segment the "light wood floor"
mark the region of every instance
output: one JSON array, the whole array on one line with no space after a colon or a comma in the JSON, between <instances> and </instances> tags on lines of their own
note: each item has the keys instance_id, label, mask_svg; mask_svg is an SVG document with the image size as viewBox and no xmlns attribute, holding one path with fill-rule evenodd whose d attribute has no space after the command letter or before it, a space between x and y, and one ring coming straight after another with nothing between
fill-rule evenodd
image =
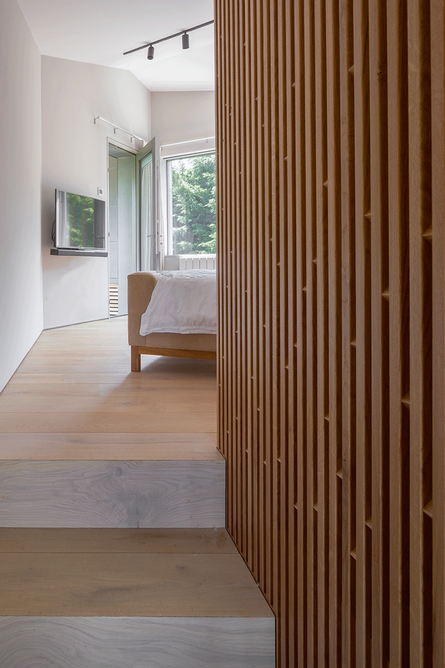
<instances>
[{"instance_id":1,"label":"light wood floor","mask_svg":"<svg viewBox=\"0 0 445 668\"><path fill-rule=\"evenodd\" d=\"M123 664L137 668L207 668L274 668L275 618L225 529L225 461L216 448L216 370L214 361L142 356L142 372L131 373L126 317L44 332L0 395L0 668L21 668L39 658L44 666L122 668Z\"/></svg>"},{"instance_id":2,"label":"light wood floor","mask_svg":"<svg viewBox=\"0 0 445 668\"><path fill-rule=\"evenodd\" d=\"M153 457L182 458L219 458L216 449L207 447L216 442L216 373L214 361L181 359L143 356L141 373L130 373L130 349L127 343L127 318L117 318L42 332L41 336L0 395L0 459L43 459L55 457L65 459L101 459L105 458L144 459L149 448Z\"/></svg>"},{"instance_id":3,"label":"light wood floor","mask_svg":"<svg viewBox=\"0 0 445 668\"><path fill-rule=\"evenodd\" d=\"M127 318L118 318L43 332L0 396L0 527L186 528L224 527L225 464L215 445L216 416L216 382L214 361L144 356L142 372L130 372L130 349L127 343Z\"/></svg>"}]
</instances>

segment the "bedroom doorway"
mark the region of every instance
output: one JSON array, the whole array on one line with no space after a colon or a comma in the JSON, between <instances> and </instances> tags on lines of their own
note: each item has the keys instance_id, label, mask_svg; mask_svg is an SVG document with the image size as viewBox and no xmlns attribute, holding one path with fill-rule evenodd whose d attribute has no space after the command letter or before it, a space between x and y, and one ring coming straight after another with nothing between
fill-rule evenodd
<instances>
[{"instance_id":1,"label":"bedroom doorway","mask_svg":"<svg viewBox=\"0 0 445 668\"><path fill-rule=\"evenodd\" d=\"M110 142L108 159L109 189L108 211L109 215L109 316L113 317L127 314L127 275L138 270L138 239L136 217L136 154Z\"/></svg>"},{"instance_id":2,"label":"bedroom doorway","mask_svg":"<svg viewBox=\"0 0 445 668\"><path fill-rule=\"evenodd\" d=\"M153 138L138 154L114 142L108 142L108 175L109 265L109 317L121 316L128 314L127 299L127 275L137 271L155 271L160 269L160 249L162 245L159 235L159 223L157 194L158 180L158 164L156 158L156 142Z\"/></svg>"}]
</instances>

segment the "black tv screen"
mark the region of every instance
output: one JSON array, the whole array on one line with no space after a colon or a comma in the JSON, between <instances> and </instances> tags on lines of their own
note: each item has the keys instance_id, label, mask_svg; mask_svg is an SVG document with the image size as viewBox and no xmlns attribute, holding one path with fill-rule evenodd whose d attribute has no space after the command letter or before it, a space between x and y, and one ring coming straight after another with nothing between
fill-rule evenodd
<instances>
[{"instance_id":1,"label":"black tv screen","mask_svg":"<svg viewBox=\"0 0 445 668\"><path fill-rule=\"evenodd\" d=\"M55 247L61 249L96 250L106 250L105 223L106 206L105 201L94 198L67 192L56 189L55 196L56 217L55 222Z\"/></svg>"}]
</instances>

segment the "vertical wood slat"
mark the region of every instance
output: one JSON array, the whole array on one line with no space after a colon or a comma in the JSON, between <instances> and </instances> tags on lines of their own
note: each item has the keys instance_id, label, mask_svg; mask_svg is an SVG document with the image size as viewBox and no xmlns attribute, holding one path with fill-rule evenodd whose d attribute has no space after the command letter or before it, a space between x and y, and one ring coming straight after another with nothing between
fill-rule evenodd
<instances>
[{"instance_id":1,"label":"vertical wood slat","mask_svg":"<svg viewBox=\"0 0 445 668\"><path fill-rule=\"evenodd\" d=\"M430 84L429 3L412 0L408 4L409 74L409 150L411 156L418 156L417 160L410 163L409 185L410 223L410 447L410 614L410 662L419 667L430 665L428 654L431 649L428 639L432 621L429 601L424 600L428 595L429 584L425 575L430 559L427 545L430 520L424 513L424 508L430 500L429 482L424 477L428 474L431 439L430 411L432 399L428 366L431 358L430 343L430 283L428 274L430 267L430 245L423 235L431 225L431 172L430 109L429 90Z\"/></svg>"},{"instance_id":2,"label":"vertical wood slat","mask_svg":"<svg viewBox=\"0 0 445 668\"><path fill-rule=\"evenodd\" d=\"M432 163L433 167L432 175L433 285L433 441L433 495L432 499L433 539L432 570L434 583L433 594L433 636L432 663L434 667L445 665L445 598L443 594L445 587L445 451L445 417L443 407L445 403L445 305L444 301L445 267L443 254L445 246L445 134L444 129L445 107L445 10L443 0L431 0L431 73Z\"/></svg>"},{"instance_id":3,"label":"vertical wood slat","mask_svg":"<svg viewBox=\"0 0 445 668\"><path fill-rule=\"evenodd\" d=\"M305 228L304 224L306 213L305 185L306 177L305 107L305 75L304 36L304 3L298 3L294 16L295 24L295 78L296 108L295 121L296 143L296 181L295 185L296 197L296 243L295 247L296 269L295 283L296 295L296 339L297 347L296 370L296 417L297 423L296 442L303 444L306 440L306 425L304 417L305 407L300 398L306 394L306 375L304 339L306 318L304 285L305 267ZM296 487L294 495L296 515L296 561L298 597L296 601L296 617L299 621L296 630L297 665L304 666L307 660L307 585L305 552L307 529L305 508L306 486L306 466L305 447L298 447L296 451Z\"/></svg>"},{"instance_id":4,"label":"vertical wood slat","mask_svg":"<svg viewBox=\"0 0 445 668\"><path fill-rule=\"evenodd\" d=\"M285 383L287 387L287 427L282 437L286 440L286 461L287 495L281 500L286 507L283 519L287 520L286 532L288 536L287 553L282 559L282 568L287 568L287 577L282 584L287 587L286 598L286 653L281 661L289 666L297 664L296 647L296 599L298 595L296 572L296 540L297 536L295 516L296 460L294 445L296 437L295 409L296 397L296 381L295 377L296 359L296 312L295 283L294 278L296 274L295 259L295 225L297 206L294 179L296 164L296 130L295 123L296 105L295 100L296 78L296 50L293 38L294 20L296 9L292 3L285 3L284 21L285 25L284 39L286 62L286 116L283 120L286 127L287 143L286 152L287 204L287 254L285 245L283 249L286 259L283 271L287 272L286 283L287 306L285 322L287 322L287 355L285 367Z\"/></svg>"},{"instance_id":5,"label":"vertical wood slat","mask_svg":"<svg viewBox=\"0 0 445 668\"><path fill-rule=\"evenodd\" d=\"M241 419L245 398L245 365L238 366L238 359L245 359L245 351L243 347L246 335L244 319L245 307L244 290L245 272L240 270L240 266L245 266L245 226L236 226L236 251L235 255L236 271L236 305L235 338L236 344L235 357L237 369L237 396L235 418L235 425L237 436L236 448L239 459L237 487L239 500L238 505L246 508L246 483L247 479L245 442L243 438L245 430L246 421ZM237 205L236 220L242 219L246 220L245 211L246 189L243 182L245 171L243 143L244 135L243 131L245 115L235 115L236 121L236 194ZM243 18L240 14L240 8L238 5L236 19L235 63L236 77L236 106L244 106L245 102L243 98L244 88L244 49L242 49ZM241 549L241 553L246 559L246 513L240 517L238 513L239 536L238 543Z\"/></svg>"},{"instance_id":6,"label":"vertical wood slat","mask_svg":"<svg viewBox=\"0 0 445 668\"><path fill-rule=\"evenodd\" d=\"M369 3L369 15L370 123L370 203L371 221L370 240L371 262L371 309L372 313L371 336L372 376L371 416L372 436L371 446L372 474L371 515L372 547L372 570L369 575L372 593L370 625L372 638L371 657L372 665L385 666L389 659L388 643L389 613L388 591L389 577L389 515L388 511L389 479L388 405L389 365L388 337L389 330L387 293L389 289L388 266L388 221L387 114L386 3L382 1Z\"/></svg>"},{"instance_id":7,"label":"vertical wood slat","mask_svg":"<svg viewBox=\"0 0 445 668\"><path fill-rule=\"evenodd\" d=\"M272 62L280 63L280 68L270 67L270 91L279 90L279 96L271 95L270 115L269 152L277 158L271 163L270 184L271 195L269 216L270 220L270 268L269 281L270 285L269 302L271 327L269 345L269 388L272 387L272 397L270 432L270 448L271 456L269 464L270 508L269 567L272 605L278 612L280 608L280 586L281 576L279 546L281 525L278 520L282 490L280 482L280 462L281 448L280 429L281 425L280 392L280 361L281 357L280 334L280 279L279 275L280 245L280 233L282 229L278 222L283 206L282 190L276 187L280 180L281 149L279 128L281 124L279 114L278 98L283 99L282 76L283 61L279 54L280 46L277 30L280 3L268 4L269 12L270 54ZM281 656L281 645L278 645L278 655ZM281 628L281 615L279 623Z\"/></svg>"},{"instance_id":8,"label":"vertical wood slat","mask_svg":"<svg viewBox=\"0 0 445 668\"><path fill-rule=\"evenodd\" d=\"M366 523L369 518L368 495L369 485L368 476L371 470L371 462L369 456L370 432L370 415L371 397L369 391L370 352L369 321L369 226L370 222L369 179L369 38L367 16L368 0L354 1L354 58L355 128L355 195L356 257L356 289L357 293L356 326L356 360L357 382L356 413L357 418L356 519L357 542L356 547L357 562L356 571L357 596L356 603L356 638L357 648L356 661L358 666L369 667L369 638L368 617L370 613L368 601L368 583L367 556L369 536Z\"/></svg>"},{"instance_id":9,"label":"vertical wood slat","mask_svg":"<svg viewBox=\"0 0 445 668\"><path fill-rule=\"evenodd\" d=\"M277 424L277 439L278 443L276 484L280 491L277 510L279 520L274 541L277 552L275 562L279 567L279 578L277 584L279 639L277 646L277 662L289 665L290 650L289 645L290 631L289 616L289 591L293 591L288 564L289 548L292 532L288 517L289 509L293 507L293 503L289 503L289 473L291 469L288 444L293 438L288 436L290 429L288 411L289 380L287 371L289 367L289 311L288 301L290 296L288 287L289 265L289 257L286 252L289 242L287 225L278 226L275 220L275 225L279 231L276 257L277 275L277 287L279 294L279 302L276 306L278 313L278 327L276 344L280 352L277 369L279 373ZM278 68L277 83L278 96L276 108L277 118L275 135L279 154L277 174L277 183L283 184L278 193L279 205L277 216L288 219L291 208L288 193L288 169L292 159L288 139L288 102L290 93L289 86L289 61L286 57L286 11L290 6L283 1L278 4L276 23L276 43Z\"/></svg>"},{"instance_id":10,"label":"vertical wood slat","mask_svg":"<svg viewBox=\"0 0 445 668\"><path fill-rule=\"evenodd\" d=\"M272 283L273 268L272 249L272 202L274 194L272 185L275 181L275 157L272 152L274 127L272 87L273 51L273 25L270 14L273 6L267 0L263 0L263 15L264 19L262 36L264 53L263 65L265 90L263 139L265 146L264 163L265 167L264 178L264 217L263 221L264 229L263 235L264 271L264 345L263 402L262 406L264 423L265 444L263 456L264 471L265 517L264 549L266 557L265 562L265 592L274 606L273 595L272 570L274 557L271 540L273 528L272 505L274 501L272 491L272 461L274 453L271 440L272 428L275 417L274 412L270 409L275 403L275 394L276 380L272 384L272 341L275 329L275 322L271 298L273 288Z\"/></svg>"},{"instance_id":11,"label":"vertical wood slat","mask_svg":"<svg viewBox=\"0 0 445 668\"><path fill-rule=\"evenodd\" d=\"M243 386L244 398L241 414L246 416L246 420L241 423L245 431L242 436L242 444L245 451L246 462L245 483L245 495L244 502L246 511L244 519L245 547L245 560L251 570L253 570L252 558L253 552L253 540L254 522L253 517L254 493L253 460L253 429L252 414L249 408L252 404L252 353L253 349L252 328L253 324L252 309L252 240L253 236L252 221L252 193L245 185L252 182L252 152L246 150L247 139L251 134L251 109L252 103L250 69L250 61L251 49L247 47L250 33L250 19L248 2L243 9L243 18L244 28L242 36L244 60L244 76L243 101L246 111L244 121L244 127L242 147L242 155L244 162L244 169L242 169L242 188L245 196L244 213L246 224L244 228L243 245L244 250L243 261L246 269L244 279L242 316L244 320L242 336L242 353L245 359Z\"/></svg>"},{"instance_id":12,"label":"vertical wood slat","mask_svg":"<svg viewBox=\"0 0 445 668\"><path fill-rule=\"evenodd\" d=\"M423 351L422 328L422 300L423 274L421 270L422 252L422 236L421 165L421 114L420 43L418 49L412 48L420 29L419 3L415 0L408 3L408 28L410 61L409 68L409 154L419 156L418 164L409 170L410 240L410 384L409 390L410 402L410 636L410 665L423 668L422 646L423 642L422 566L422 530L423 516L421 468L423 433L422 407L423 401L423 362L422 355L413 358L413 350Z\"/></svg>"},{"instance_id":13,"label":"vertical wood slat","mask_svg":"<svg viewBox=\"0 0 445 668\"><path fill-rule=\"evenodd\" d=\"M444 10L439 0L353 0L309 2L216 0L217 50L218 201L220 294L220 332L218 375L220 387L220 447L228 462L228 525L238 545L278 617L278 666L443 666L444 654L444 405L444 165L443 150Z\"/></svg>"},{"instance_id":14,"label":"vertical wood slat","mask_svg":"<svg viewBox=\"0 0 445 668\"><path fill-rule=\"evenodd\" d=\"M343 381L342 394L342 456L341 467L342 493L342 598L344 602L342 610L342 663L347 668L355 668L355 563L352 558L352 553L355 548L355 374L355 348L351 345L355 338L355 242L354 215L355 202L354 193L354 175L355 171L354 150L354 83L353 71L354 63L352 30L353 8L351 0L343 0L340 4L340 79L341 141L341 228L342 243L341 254L342 276L342 377Z\"/></svg>"},{"instance_id":15,"label":"vertical wood slat","mask_svg":"<svg viewBox=\"0 0 445 668\"><path fill-rule=\"evenodd\" d=\"M238 364L240 357L241 324L240 319L240 301L242 293L240 265L242 261L241 226L232 224L232 235L233 241L231 250L232 260L232 275L235 279L233 283L232 302L232 340L233 344L232 355L232 361L235 377L232 416L232 432L235 436L234 442L236 461L236 476L234 483L236 490L236 507L244 507L243 489L244 459L244 448L241 441L240 426L240 419L242 396L242 375L243 367ZM233 134L233 171L234 221L242 219L243 215L242 206L242 194L240 182L241 168L241 127L243 116L232 112ZM239 4L233 1L232 5L233 63L233 108L241 106L241 87L242 71L241 67L242 53L240 47L240 34L242 27L239 17ZM241 554L245 555L243 530L244 520L235 510L237 532L237 539Z\"/></svg>"},{"instance_id":16,"label":"vertical wood slat","mask_svg":"<svg viewBox=\"0 0 445 668\"><path fill-rule=\"evenodd\" d=\"M251 241L252 249L251 283L252 287L252 365L251 370L252 402L249 408L252 422L252 439L249 445L252 453L253 523L252 529L253 535L253 553L251 559L251 569L257 579L260 571L259 565L260 543L259 472L262 461L259 456L258 412L257 408L259 399L258 388L258 351L259 347L258 320L256 316L258 309L258 302L259 282L255 279L258 275L258 222L259 218L258 205L259 200L257 187L258 181L259 150L255 139L258 135L258 123L257 74L255 54L257 42L257 15L255 11L255 0L250 0L249 4L250 24L250 83L251 105L251 133L248 140L254 139L251 143L252 175L251 181L252 215L252 237Z\"/></svg>"},{"instance_id":17,"label":"vertical wood slat","mask_svg":"<svg viewBox=\"0 0 445 668\"><path fill-rule=\"evenodd\" d=\"M408 112L407 49L407 17L405 3L388 3L387 12L388 82L388 173L389 243L389 342L390 349L389 364L391 382L389 387L390 491L389 505L390 511L389 638L389 665L409 665L409 458L408 407L401 401L409 392L409 279L408 266L409 248L408 149Z\"/></svg>"},{"instance_id":18,"label":"vertical wood slat","mask_svg":"<svg viewBox=\"0 0 445 668\"><path fill-rule=\"evenodd\" d=\"M265 317L265 290L266 278L265 221L266 211L265 186L267 170L267 152L264 139L266 119L264 93L265 88L264 73L264 59L267 58L267 52L259 46L263 44L263 28L264 20L261 2L256 2L257 30L256 36L257 44L256 53L258 57L257 78L257 98L258 110L257 137L259 170L258 175L258 244L257 248L258 268L258 355L257 359L258 389L258 432L259 454L258 460L259 474L258 480L259 490L259 502L260 558L258 579L263 591L266 591L266 549L265 538L266 534L265 513L266 504L264 462L265 453L264 391Z\"/></svg>"},{"instance_id":19,"label":"vertical wood slat","mask_svg":"<svg viewBox=\"0 0 445 668\"><path fill-rule=\"evenodd\" d=\"M229 440L228 456L238 463L237 440L237 434L233 428L234 416L234 405L236 400L237 382L237 371L236 362L234 358L235 340L232 334L235 324L235 309L236 281L230 280L230 276L235 276L235 260L233 253L236 247L234 237L236 228L234 224L236 217L236 178L235 161L236 157L235 146L235 112L236 104L234 87L232 85L229 89L228 106L228 150L227 157L230 170L228 170L227 207L228 224L227 229L228 245L226 253L227 291L226 302L226 319L228 324L227 363L230 375L234 381L227 395L227 431L227 436L232 436ZM228 525L238 539L238 525L236 519L236 509L239 502L236 485L238 465L228 471ZM235 43L233 39L226 56L228 65L227 72L232 82L234 79L234 65ZM232 35L234 31L235 20L232 2L227 4L227 27Z\"/></svg>"},{"instance_id":20,"label":"vertical wood slat","mask_svg":"<svg viewBox=\"0 0 445 668\"><path fill-rule=\"evenodd\" d=\"M306 156L306 221L305 272L303 289L306 312L305 343L306 369L306 410L303 418L306 422L306 442L301 444L306 450L306 491L304 501L307 528L306 540L307 614L307 665L311 668L316 665L317 658L316 649L316 609L317 585L315 563L314 506L316 502L316 490L315 483L316 469L314 465L316 456L316 375L317 361L316 338L316 285L313 261L316 257L315 240L316 203L315 192L316 159L315 150L315 125L314 112L315 100L314 79L315 75L314 32L314 3L304 3L305 85L305 134Z\"/></svg>"},{"instance_id":21,"label":"vertical wood slat","mask_svg":"<svg viewBox=\"0 0 445 668\"><path fill-rule=\"evenodd\" d=\"M339 72L340 60L338 3L334 0L328 0L326 4L326 49L327 121L327 144L332 149L327 151L327 176L328 274L328 294L329 308L328 321L329 399L328 413L329 423L329 481L328 485L329 501L328 527L329 531L328 579L327 606L329 625L328 654L327 665L332 666L341 665L342 649L342 613L340 604L342 593L342 556L341 551L342 539L341 508L342 504L340 471L342 464L342 417L338 399L342 392L341 345L341 217L340 127Z\"/></svg>"},{"instance_id":22,"label":"vertical wood slat","mask_svg":"<svg viewBox=\"0 0 445 668\"><path fill-rule=\"evenodd\" d=\"M326 82L326 14L325 1L315 5L314 25L315 29L315 95L316 173L315 185L316 219L316 251L314 260L316 269L317 337L317 390L316 397L317 409L316 432L316 513L313 517L317 519L315 556L317 585L317 666L328 666L329 644L329 617L328 613L329 575L329 533L328 528L329 506L329 389L328 366L328 308L329 298L327 278L328 272L327 239L327 126L326 99L327 95Z\"/></svg>"}]
</instances>

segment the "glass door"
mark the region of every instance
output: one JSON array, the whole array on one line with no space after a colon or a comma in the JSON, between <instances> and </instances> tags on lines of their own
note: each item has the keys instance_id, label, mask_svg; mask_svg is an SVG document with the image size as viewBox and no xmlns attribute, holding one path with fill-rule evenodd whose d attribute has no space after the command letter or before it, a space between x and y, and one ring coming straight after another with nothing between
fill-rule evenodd
<instances>
[{"instance_id":1,"label":"glass door","mask_svg":"<svg viewBox=\"0 0 445 668\"><path fill-rule=\"evenodd\" d=\"M140 271L159 271L159 233L157 197L157 185L158 173L156 155L156 142L154 138L137 154L138 174L137 184L138 188L139 250Z\"/></svg>"}]
</instances>

